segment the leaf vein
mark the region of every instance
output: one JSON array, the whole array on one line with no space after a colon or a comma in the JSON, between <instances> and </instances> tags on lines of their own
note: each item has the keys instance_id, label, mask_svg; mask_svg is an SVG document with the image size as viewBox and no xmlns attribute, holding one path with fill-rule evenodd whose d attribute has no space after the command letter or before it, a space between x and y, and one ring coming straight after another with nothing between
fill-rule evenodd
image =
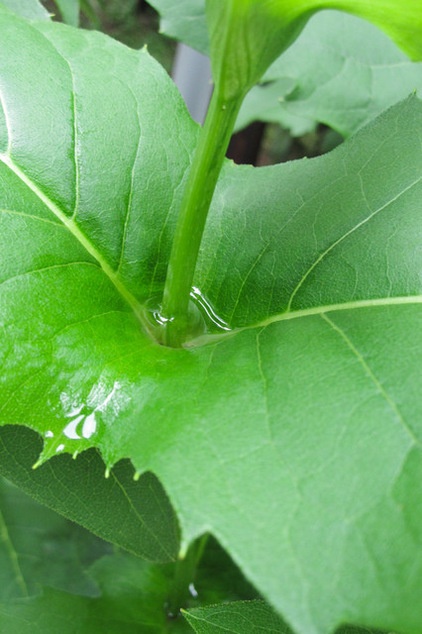
<instances>
[{"instance_id":1,"label":"leaf vein","mask_svg":"<svg viewBox=\"0 0 422 634\"><path fill-rule=\"evenodd\" d=\"M362 354L357 348L348 335L335 323L325 314L321 314L321 318L340 336L362 366L366 374L371 380L379 393L383 398L408 434L414 443L418 445L421 444L414 432L406 421L395 402L388 393L367 362Z\"/></svg>"},{"instance_id":2,"label":"leaf vein","mask_svg":"<svg viewBox=\"0 0 422 634\"><path fill-rule=\"evenodd\" d=\"M422 176L420 176L382 206L375 210L368 216L345 233L332 243L313 263L304 274L292 292L287 305L287 311L291 311L293 300L309 276L328 254L332 252L335 248L343 242L355 232L387 208L398 200L412 188L422 181ZM365 196L365 201L368 205L367 201Z\"/></svg>"},{"instance_id":3,"label":"leaf vein","mask_svg":"<svg viewBox=\"0 0 422 634\"><path fill-rule=\"evenodd\" d=\"M15 174L44 204L51 213L54 214L79 242L84 249L97 261L105 274L113 284L119 293L130 306L141 323L145 325L148 323L144 313L143 307L124 285L120 278L90 240L83 232L73 218L69 218L40 188L36 183L32 181L18 165L13 160L10 156L0 153L0 160L15 173Z\"/></svg>"}]
</instances>

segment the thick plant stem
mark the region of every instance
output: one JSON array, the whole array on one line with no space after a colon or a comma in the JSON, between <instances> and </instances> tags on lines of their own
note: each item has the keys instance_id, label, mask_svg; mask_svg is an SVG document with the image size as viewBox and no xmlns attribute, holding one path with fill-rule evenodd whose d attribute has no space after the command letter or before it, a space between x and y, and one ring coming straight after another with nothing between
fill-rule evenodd
<instances>
[{"instance_id":1,"label":"thick plant stem","mask_svg":"<svg viewBox=\"0 0 422 634\"><path fill-rule=\"evenodd\" d=\"M174 347L181 347L186 340L189 330L189 300L198 254L207 216L228 145L243 97L226 102L215 90L213 95L205 122L194 157L183 198L170 257L161 311L165 328L163 344Z\"/></svg>"},{"instance_id":2,"label":"thick plant stem","mask_svg":"<svg viewBox=\"0 0 422 634\"><path fill-rule=\"evenodd\" d=\"M191 595L190 588L194 582L197 568L203 554L209 535L205 535L192 543L184 559L177 561L175 565L175 573L172 586L172 591L168 601L167 610L169 617L176 618L179 613L181 608L185 607L187 601Z\"/></svg>"}]
</instances>

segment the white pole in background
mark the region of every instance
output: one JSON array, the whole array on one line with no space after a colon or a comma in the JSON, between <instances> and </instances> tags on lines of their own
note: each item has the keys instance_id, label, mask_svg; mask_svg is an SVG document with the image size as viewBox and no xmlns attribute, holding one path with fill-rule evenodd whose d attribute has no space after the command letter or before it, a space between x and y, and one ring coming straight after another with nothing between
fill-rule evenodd
<instances>
[{"instance_id":1,"label":"white pole in background","mask_svg":"<svg viewBox=\"0 0 422 634\"><path fill-rule=\"evenodd\" d=\"M202 124L205 117L212 92L212 86L210 64L209 58L184 44L178 44L173 65L172 76L186 103L188 109L193 119Z\"/></svg>"}]
</instances>

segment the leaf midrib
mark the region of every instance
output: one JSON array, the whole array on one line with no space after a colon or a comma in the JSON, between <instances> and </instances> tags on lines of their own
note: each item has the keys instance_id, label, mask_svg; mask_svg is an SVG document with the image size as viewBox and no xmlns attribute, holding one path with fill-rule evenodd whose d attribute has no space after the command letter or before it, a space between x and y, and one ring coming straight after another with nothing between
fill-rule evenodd
<instances>
[{"instance_id":1,"label":"leaf midrib","mask_svg":"<svg viewBox=\"0 0 422 634\"><path fill-rule=\"evenodd\" d=\"M235 335L245 331L257 329L262 329L276 323L314 316L322 316L328 313L351 310L356 310L368 308L387 307L406 305L413 305L422 304L422 295L415 295L413 296L401 296L363 300L358 300L334 304L325 305L292 311L287 311L276 314L256 323L235 328L228 332L218 334L204 335L190 342L188 347L198 347L202 345L210 344Z\"/></svg>"}]
</instances>

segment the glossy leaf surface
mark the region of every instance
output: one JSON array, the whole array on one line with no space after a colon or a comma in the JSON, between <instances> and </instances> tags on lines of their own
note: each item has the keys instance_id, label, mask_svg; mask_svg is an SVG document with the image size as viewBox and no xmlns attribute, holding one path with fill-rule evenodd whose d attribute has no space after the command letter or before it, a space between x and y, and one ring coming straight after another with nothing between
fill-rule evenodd
<instances>
[{"instance_id":1,"label":"glossy leaf surface","mask_svg":"<svg viewBox=\"0 0 422 634\"><path fill-rule=\"evenodd\" d=\"M97 446L109 467L128 457L138 472L153 471L162 482L180 519L184 546L199 534L211 530L253 583L299 633L325 634L345 622L415 633L421 629L420 583L422 575L420 481L422 304L421 145L422 105L415 96L394 108L330 156L261 170L226 165L211 211L195 280L195 296L213 322L214 335L206 335L189 349L173 350L156 345L144 332L144 302L162 287L177 202L196 139L196 130L165 73L144 52L136 53L93 33L79 32L54 24L28 25L3 10L0 15L8 41L2 50L0 71L1 247L0 321L2 325L0 393L2 424L26 424L45 437L44 458ZM34 96L24 100L29 85Z\"/></svg>"}]
</instances>

